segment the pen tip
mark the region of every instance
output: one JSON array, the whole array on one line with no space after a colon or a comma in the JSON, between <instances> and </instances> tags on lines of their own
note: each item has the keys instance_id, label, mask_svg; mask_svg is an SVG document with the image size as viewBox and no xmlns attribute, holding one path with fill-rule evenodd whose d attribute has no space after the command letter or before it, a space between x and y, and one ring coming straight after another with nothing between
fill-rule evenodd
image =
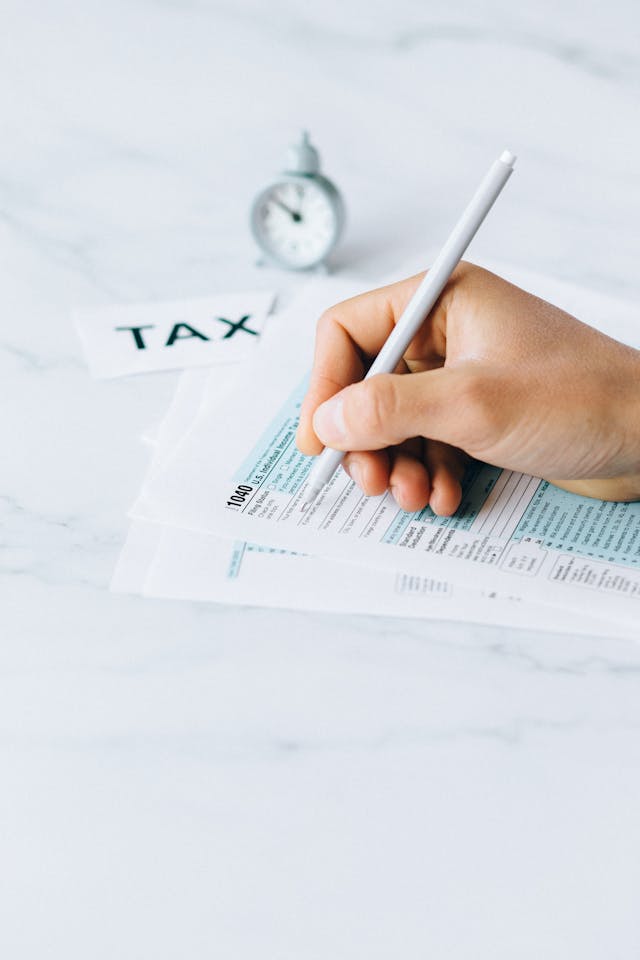
<instances>
[{"instance_id":1,"label":"pen tip","mask_svg":"<svg viewBox=\"0 0 640 960\"><path fill-rule=\"evenodd\" d=\"M306 511L311 507L316 500L319 494L323 488L324 484L318 485L312 482L307 485L306 489L304 492L305 498L301 506L302 513Z\"/></svg>"}]
</instances>

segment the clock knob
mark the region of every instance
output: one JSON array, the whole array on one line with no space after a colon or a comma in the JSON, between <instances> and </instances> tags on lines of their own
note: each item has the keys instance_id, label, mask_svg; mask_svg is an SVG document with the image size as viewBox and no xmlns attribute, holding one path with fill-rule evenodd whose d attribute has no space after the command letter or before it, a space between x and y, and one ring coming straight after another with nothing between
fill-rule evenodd
<instances>
[{"instance_id":1,"label":"clock knob","mask_svg":"<svg viewBox=\"0 0 640 960\"><path fill-rule=\"evenodd\" d=\"M308 132L304 131L301 136L300 142L290 147L287 156L285 171L289 173L301 175L314 175L318 173L320 169L320 158L317 149L311 144Z\"/></svg>"}]
</instances>

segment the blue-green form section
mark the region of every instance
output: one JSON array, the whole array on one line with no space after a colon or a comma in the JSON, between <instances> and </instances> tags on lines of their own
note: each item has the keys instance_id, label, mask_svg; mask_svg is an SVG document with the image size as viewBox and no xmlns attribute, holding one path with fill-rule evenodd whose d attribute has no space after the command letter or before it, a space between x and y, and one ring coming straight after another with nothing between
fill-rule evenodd
<instances>
[{"instance_id":1,"label":"blue-green form section","mask_svg":"<svg viewBox=\"0 0 640 960\"><path fill-rule=\"evenodd\" d=\"M296 552L277 548L267 547L257 544L244 541L233 541L232 552L226 576L230 579L238 578L245 553L268 553L274 555L305 556Z\"/></svg>"},{"instance_id":2,"label":"blue-green form section","mask_svg":"<svg viewBox=\"0 0 640 960\"><path fill-rule=\"evenodd\" d=\"M308 386L309 377L307 375L282 408L234 475L236 481L254 486L265 483L270 489L293 495L303 484L311 468L313 458L302 455L295 445L295 434L299 420L300 407Z\"/></svg>"},{"instance_id":3,"label":"blue-green form section","mask_svg":"<svg viewBox=\"0 0 640 960\"><path fill-rule=\"evenodd\" d=\"M633 566L640 566L640 503L609 502L587 498L561 490L544 480L540 484L512 538L519 541L524 537L540 540L548 547L611 562Z\"/></svg>"},{"instance_id":4,"label":"blue-green form section","mask_svg":"<svg viewBox=\"0 0 640 960\"><path fill-rule=\"evenodd\" d=\"M460 506L452 517L438 517L428 506L419 512L409 513L400 510L382 538L384 543L399 543L409 526L416 521L461 530L468 530L477 516L502 472L500 468L495 467L473 460L467 467L462 483L462 500Z\"/></svg>"},{"instance_id":5,"label":"blue-green form section","mask_svg":"<svg viewBox=\"0 0 640 960\"><path fill-rule=\"evenodd\" d=\"M518 541L526 537L541 541L548 547L623 565L640 566L640 503L626 503L599 501L563 491L542 480L511 539ZM234 475L236 481L253 485L266 484L269 488L293 495L303 485L314 459L301 455L294 444L301 404L308 385L308 375L293 393ZM398 543L410 524L417 521L460 530L469 529L502 472L500 468L473 461L469 464L462 483L463 495L460 507L452 517L437 517L429 507L414 513L399 510L384 535L383 543Z\"/></svg>"}]
</instances>

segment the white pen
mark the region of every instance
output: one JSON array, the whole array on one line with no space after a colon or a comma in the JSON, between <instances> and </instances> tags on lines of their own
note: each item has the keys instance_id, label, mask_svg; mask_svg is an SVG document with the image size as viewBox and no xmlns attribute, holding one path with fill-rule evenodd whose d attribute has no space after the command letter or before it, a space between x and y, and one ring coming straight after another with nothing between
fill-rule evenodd
<instances>
[{"instance_id":1,"label":"white pen","mask_svg":"<svg viewBox=\"0 0 640 960\"><path fill-rule=\"evenodd\" d=\"M420 328L430 313L447 282L513 171L516 157L506 149L489 169L430 269L423 279L367 373L365 379L381 373L392 373ZM331 480L343 459L345 452L326 447L316 460L310 472L305 489L304 512Z\"/></svg>"}]
</instances>

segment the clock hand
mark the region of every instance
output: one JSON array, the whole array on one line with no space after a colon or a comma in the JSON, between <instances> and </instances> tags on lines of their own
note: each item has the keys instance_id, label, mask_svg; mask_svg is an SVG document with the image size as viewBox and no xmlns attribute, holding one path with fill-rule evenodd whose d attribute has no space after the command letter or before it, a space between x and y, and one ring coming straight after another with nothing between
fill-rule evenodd
<instances>
[{"instance_id":1,"label":"clock hand","mask_svg":"<svg viewBox=\"0 0 640 960\"><path fill-rule=\"evenodd\" d=\"M299 211L295 211L279 199L274 197L273 202L280 207L289 214L294 222L299 222L303 219Z\"/></svg>"}]
</instances>

